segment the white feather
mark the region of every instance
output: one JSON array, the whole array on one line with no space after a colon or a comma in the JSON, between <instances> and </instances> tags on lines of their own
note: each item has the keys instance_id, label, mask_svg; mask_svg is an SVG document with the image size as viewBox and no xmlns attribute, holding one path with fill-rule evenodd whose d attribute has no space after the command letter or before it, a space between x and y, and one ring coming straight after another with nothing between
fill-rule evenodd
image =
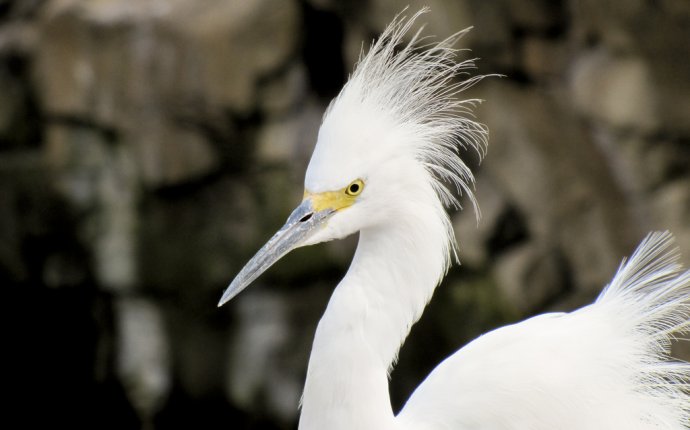
<instances>
[{"instance_id":1,"label":"white feather","mask_svg":"<svg viewBox=\"0 0 690 430\"><path fill-rule=\"evenodd\" d=\"M458 50L453 46L470 28L463 30L436 44L427 45L427 49L419 52L420 32L415 34L407 45L396 51L418 16L426 12L423 8L408 20L403 19L395 20L384 32L358 64L357 68L340 95L332 104L327 115L345 105L344 109L353 109L352 104L371 105L393 119L394 127L408 131L410 139L403 141L412 147L397 149L415 154L432 175L434 186L444 204L460 207L458 200L445 187L444 183L451 182L459 193L465 192L478 214L479 208L473 193L474 177L471 171L458 155L458 149L469 147L475 149L481 158L485 155L488 141L488 130L486 126L471 119L472 109L479 99L457 99L458 94L478 82L484 76L469 76L466 71L475 69L474 59L455 62ZM458 76L468 76L465 80L454 82Z\"/></svg>"},{"instance_id":2,"label":"white feather","mask_svg":"<svg viewBox=\"0 0 690 430\"><path fill-rule=\"evenodd\" d=\"M485 76L470 76L468 71L476 68L473 59L456 62L458 51L453 45L470 29L461 31L438 43L422 45L421 30L413 35L409 43L402 43L417 18L428 10L422 9L410 18L398 16L360 60L354 72L340 93L326 111L315 150L306 173L305 186L309 191L322 191L342 188L354 179L376 180L376 171L387 164L395 163L395 174L387 177L388 196L378 195L379 202L392 202L390 196L395 195L393 183L406 184L413 178L415 182L430 185L438 196L435 217L443 223L445 230L445 241L442 245L446 252L444 270L449 266L457 248L451 224L443 206L460 207L458 200L444 184L451 184L459 194L465 194L472 204L479 219L480 211L473 192L475 180L473 174L459 155L460 148L475 150L480 160L486 153L488 128L473 119L472 110L480 100L458 98L460 93L480 80ZM410 200L403 190L401 198ZM406 165L416 166L406 169Z\"/></svg>"},{"instance_id":3,"label":"white feather","mask_svg":"<svg viewBox=\"0 0 690 430\"><path fill-rule=\"evenodd\" d=\"M681 272L670 233L651 233L640 245L629 261L623 263L615 277L594 304L571 313L541 315L511 326L500 328L477 339L441 363L417 389L399 415L401 428L418 429L485 429L498 430L551 429L574 430L578 429L675 430L687 429L690 423L690 364L670 359L670 342L674 335L687 333L690 316L690 272Z\"/></svg>"}]
</instances>

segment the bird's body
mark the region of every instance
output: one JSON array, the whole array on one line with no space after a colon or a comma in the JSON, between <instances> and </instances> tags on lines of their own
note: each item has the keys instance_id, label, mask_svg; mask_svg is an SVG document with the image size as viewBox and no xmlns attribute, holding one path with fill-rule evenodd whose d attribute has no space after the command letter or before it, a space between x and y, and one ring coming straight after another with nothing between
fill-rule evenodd
<instances>
[{"instance_id":1,"label":"bird's body","mask_svg":"<svg viewBox=\"0 0 690 430\"><path fill-rule=\"evenodd\" d=\"M450 79L472 66L472 62L456 63L452 46L458 35L417 53L415 40L398 51L394 50L415 20L396 20L360 62L354 75L327 111L305 181L305 198L283 227L244 268L223 295L221 304L229 300L290 249L360 232L359 244L348 272L336 288L316 331L303 396L299 430L478 430L687 429L690 420L689 365L668 359L670 336L689 327L690 272L681 273L668 233L650 234L628 263L624 264L596 303L574 312L543 315L487 333L444 360L417 389L397 416L392 409L388 389L388 376L399 349L448 268L454 252L454 236L444 205L454 201L440 182L449 181L472 198L473 175L455 152L458 145L474 147L482 155L486 141L486 128L464 116L475 101L456 100L457 93L476 81L475 77L454 85Z\"/></svg>"},{"instance_id":2,"label":"bird's body","mask_svg":"<svg viewBox=\"0 0 690 430\"><path fill-rule=\"evenodd\" d=\"M545 314L490 332L465 346L438 366L412 396L398 418L405 423L401 428L418 429L573 429L627 429L631 430L684 429L689 425L690 401L687 390L690 364L667 360L669 336L672 332L688 327L688 298L690 294L690 272L680 273L670 233L653 233L643 242L628 263L623 266L595 303L570 313ZM442 417L442 422L435 422L434 417Z\"/></svg>"}]
</instances>

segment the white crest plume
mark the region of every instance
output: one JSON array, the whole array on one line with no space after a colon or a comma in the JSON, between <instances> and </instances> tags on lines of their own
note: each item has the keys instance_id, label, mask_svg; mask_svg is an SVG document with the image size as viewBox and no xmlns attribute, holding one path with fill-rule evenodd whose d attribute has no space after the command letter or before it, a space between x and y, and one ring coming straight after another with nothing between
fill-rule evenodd
<instances>
[{"instance_id":1,"label":"white crest plume","mask_svg":"<svg viewBox=\"0 0 690 430\"><path fill-rule=\"evenodd\" d=\"M473 120L472 108L482 100L476 99L459 100L456 95L480 81L484 76L469 76L468 71L476 68L473 59L455 62L459 50L453 47L458 40L472 28L467 28L437 43L422 43L429 37L421 37L422 28L413 35L410 42L398 49L417 18L429 10L424 7L408 19L399 13L365 55L361 54L356 69L339 95L330 105L324 117L325 124L331 115L340 118L335 112L352 109L355 105L359 110L372 112L391 121L396 130L403 130L410 139L404 139L394 151L410 150L432 176L434 188L444 205L459 208L460 204L453 194L445 187L444 183L451 183L460 194L465 193L472 203L478 219L480 212L473 192L475 179L471 171L458 154L459 149L470 147L476 151L480 160L485 154L488 141L488 127ZM467 77L461 81L454 81L458 77Z\"/></svg>"}]
</instances>

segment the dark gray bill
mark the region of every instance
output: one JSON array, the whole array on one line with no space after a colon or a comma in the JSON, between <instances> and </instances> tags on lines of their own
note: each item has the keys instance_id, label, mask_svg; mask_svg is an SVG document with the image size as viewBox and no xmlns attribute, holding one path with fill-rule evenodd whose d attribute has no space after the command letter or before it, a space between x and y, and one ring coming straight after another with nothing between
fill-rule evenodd
<instances>
[{"instance_id":1,"label":"dark gray bill","mask_svg":"<svg viewBox=\"0 0 690 430\"><path fill-rule=\"evenodd\" d=\"M299 246L314 232L316 227L320 226L334 211L330 209L314 212L310 199L305 199L292 213L285 224L257 253L243 268L224 292L218 304L219 307L237 295L266 270L290 251Z\"/></svg>"}]
</instances>

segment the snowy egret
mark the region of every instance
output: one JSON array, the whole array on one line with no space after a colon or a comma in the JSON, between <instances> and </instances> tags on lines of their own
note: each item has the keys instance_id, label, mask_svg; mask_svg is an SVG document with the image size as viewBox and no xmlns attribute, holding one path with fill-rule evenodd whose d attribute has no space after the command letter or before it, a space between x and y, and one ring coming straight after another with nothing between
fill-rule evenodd
<instances>
[{"instance_id":1,"label":"snowy egret","mask_svg":"<svg viewBox=\"0 0 690 430\"><path fill-rule=\"evenodd\" d=\"M669 233L651 233L618 271L595 303L571 313L549 313L485 334L448 357L417 388L399 414L392 412L387 379L400 347L446 271L455 252L454 234L443 205L458 204L442 183L451 182L473 202L473 175L457 154L457 146L472 147L483 156L488 130L468 115L476 100L458 100L459 92L476 82L476 76L455 84L452 80L474 66L472 61L456 62L453 46L462 33L420 49L420 32L397 50L419 13L410 19L396 18L360 61L353 75L325 114L316 145L306 173L304 198L285 224L245 266L223 294L219 306L231 299L282 256L294 248L361 233L351 266L334 291L316 331L305 384L299 428L303 430L342 430L591 429L687 429L690 421L690 365L669 358L670 340L689 326L690 272L682 272Z\"/></svg>"}]
</instances>

